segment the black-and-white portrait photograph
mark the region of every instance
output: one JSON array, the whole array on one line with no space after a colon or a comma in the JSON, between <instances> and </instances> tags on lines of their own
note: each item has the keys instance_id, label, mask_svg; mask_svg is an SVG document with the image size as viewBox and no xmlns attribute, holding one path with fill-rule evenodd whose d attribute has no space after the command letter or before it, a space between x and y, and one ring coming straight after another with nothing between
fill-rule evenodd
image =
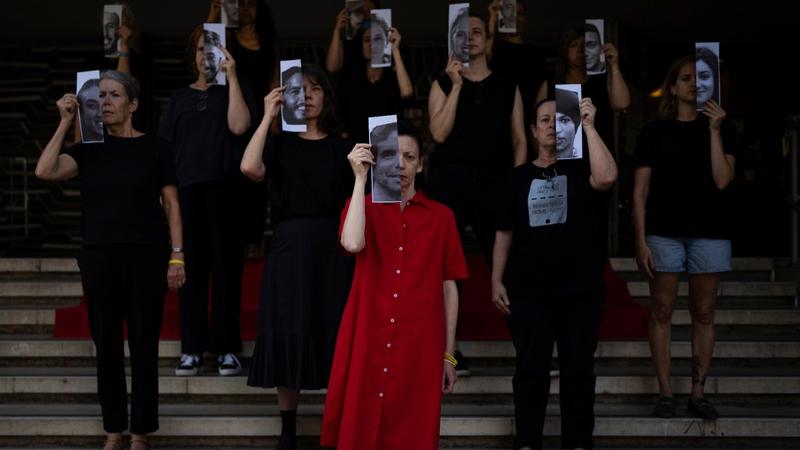
<instances>
[{"instance_id":1,"label":"black-and-white portrait photograph","mask_svg":"<svg viewBox=\"0 0 800 450\"><path fill-rule=\"evenodd\" d=\"M206 82L209 84L222 85L226 85L226 77L222 67L222 63L225 58L224 53L222 50L226 45L225 25L220 23L203 23L204 35L204 66Z\"/></svg>"},{"instance_id":2,"label":"black-and-white portrait photograph","mask_svg":"<svg viewBox=\"0 0 800 450\"><path fill-rule=\"evenodd\" d=\"M118 30L122 23L123 9L123 5L104 5L103 14L103 29L104 53L107 58L115 58L119 56L119 34Z\"/></svg>"},{"instance_id":3,"label":"black-and-white portrait photograph","mask_svg":"<svg viewBox=\"0 0 800 450\"><path fill-rule=\"evenodd\" d=\"M696 94L697 110L700 112L708 101L713 99L716 103L721 104L720 85L720 70L719 57L720 49L719 42L702 42L695 45L696 87Z\"/></svg>"},{"instance_id":4,"label":"black-and-white portrait photograph","mask_svg":"<svg viewBox=\"0 0 800 450\"><path fill-rule=\"evenodd\" d=\"M400 158L397 119L396 115L368 117L369 137L369 142L372 146L372 150L375 160L375 164L371 169L371 181L372 203L399 203L401 199Z\"/></svg>"},{"instance_id":5,"label":"black-and-white portrait photograph","mask_svg":"<svg viewBox=\"0 0 800 450\"><path fill-rule=\"evenodd\" d=\"M464 67L468 67L469 63L469 3L449 4L448 35L448 55L463 63Z\"/></svg>"},{"instance_id":6,"label":"black-and-white portrait photograph","mask_svg":"<svg viewBox=\"0 0 800 450\"><path fill-rule=\"evenodd\" d=\"M516 25L517 5L517 0L500 0L500 7L498 19L498 31L502 33L516 33L517 31Z\"/></svg>"},{"instance_id":7,"label":"black-and-white portrait photograph","mask_svg":"<svg viewBox=\"0 0 800 450\"><path fill-rule=\"evenodd\" d=\"M370 43L371 47L371 67L377 68L380 67L390 67L392 64L392 53L390 40L390 32L392 20L391 9L373 9L370 18L370 34L371 38Z\"/></svg>"},{"instance_id":8,"label":"black-and-white portrait photograph","mask_svg":"<svg viewBox=\"0 0 800 450\"><path fill-rule=\"evenodd\" d=\"M239 27L239 0L222 0L221 9L221 21L225 26L227 28L235 28Z\"/></svg>"},{"instance_id":9,"label":"black-and-white portrait photograph","mask_svg":"<svg viewBox=\"0 0 800 450\"><path fill-rule=\"evenodd\" d=\"M283 92L281 109L282 125L282 130L290 132L307 132L305 112L305 101L304 82L301 59L296 60L283 60L280 62L281 80L281 85L284 89Z\"/></svg>"},{"instance_id":10,"label":"black-and-white portrait photograph","mask_svg":"<svg viewBox=\"0 0 800 450\"><path fill-rule=\"evenodd\" d=\"M349 21L346 31L346 39L351 41L362 25L365 18L364 15L364 0L345 0L345 7L348 13Z\"/></svg>"},{"instance_id":11,"label":"black-and-white portrait photograph","mask_svg":"<svg viewBox=\"0 0 800 450\"><path fill-rule=\"evenodd\" d=\"M605 55L603 50L604 40L604 19L587 19L585 22L585 42L584 47L587 75L595 75L605 73L606 69Z\"/></svg>"},{"instance_id":12,"label":"black-and-white portrait photograph","mask_svg":"<svg viewBox=\"0 0 800 450\"><path fill-rule=\"evenodd\" d=\"M104 138L99 84L100 74L99 70L78 72L76 76L76 91L79 103L78 114L78 119L80 124L81 142L87 143L94 142L103 142Z\"/></svg>"},{"instance_id":13,"label":"black-and-white portrait photograph","mask_svg":"<svg viewBox=\"0 0 800 450\"><path fill-rule=\"evenodd\" d=\"M582 129L580 112L581 84L557 84L555 89L556 105L556 155L558 159L578 159L582 158L583 150Z\"/></svg>"}]
</instances>

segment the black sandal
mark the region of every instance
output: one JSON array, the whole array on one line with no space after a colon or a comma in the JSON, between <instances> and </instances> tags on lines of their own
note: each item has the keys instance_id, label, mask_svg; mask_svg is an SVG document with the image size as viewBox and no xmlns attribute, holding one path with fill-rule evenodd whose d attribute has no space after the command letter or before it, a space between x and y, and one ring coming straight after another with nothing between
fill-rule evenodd
<instances>
[{"instance_id":1,"label":"black sandal","mask_svg":"<svg viewBox=\"0 0 800 450\"><path fill-rule=\"evenodd\" d=\"M715 420L719 418L719 414L710 401L703 397L695 399L690 398L688 404L688 411L695 416L707 420Z\"/></svg>"},{"instance_id":2,"label":"black sandal","mask_svg":"<svg viewBox=\"0 0 800 450\"><path fill-rule=\"evenodd\" d=\"M674 417L676 413L675 402L673 397L661 396L657 401L653 411L654 416L661 418L670 418Z\"/></svg>"}]
</instances>

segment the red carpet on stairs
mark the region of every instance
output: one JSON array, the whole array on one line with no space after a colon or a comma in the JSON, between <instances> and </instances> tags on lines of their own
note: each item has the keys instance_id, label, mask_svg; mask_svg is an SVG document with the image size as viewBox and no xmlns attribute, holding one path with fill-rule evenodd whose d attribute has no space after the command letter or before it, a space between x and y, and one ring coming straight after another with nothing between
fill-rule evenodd
<instances>
[{"instance_id":1,"label":"red carpet on stairs","mask_svg":"<svg viewBox=\"0 0 800 450\"><path fill-rule=\"evenodd\" d=\"M490 303L491 291L489 268L479 254L467 254L470 278L464 282L460 310L458 340L510 340L504 316ZM633 300L627 289L626 281L619 278L607 263L605 275L607 286L607 305L601 323L601 339L641 339L647 336L648 311ZM264 263L263 259L245 261L242 284L243 296L241 316L242 337L245 341L255 339L258 314L259 293ZM89 339L88 321L85 299L77 306L56 310L54 337L68 339ZM167 340L179 340L179 318L178 299L175 293L169 292L166 297L161 338Z\"/></svg>"}]
</instances>

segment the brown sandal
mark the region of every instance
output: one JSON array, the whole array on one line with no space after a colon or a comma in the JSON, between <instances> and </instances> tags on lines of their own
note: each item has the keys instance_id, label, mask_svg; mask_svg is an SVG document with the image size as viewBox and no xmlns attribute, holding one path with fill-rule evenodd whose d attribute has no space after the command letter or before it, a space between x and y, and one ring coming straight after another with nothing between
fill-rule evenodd
<instances>
[{"instance_id":1,"label":"brown sandal","mask_svg":"<svg viewBox=\"0 0 800 450\"><path fill-rule=\"evenodd\" d=\"M123 450L122 438L116 439L109 439L107 438L104 445L103 450Z\"/></svg>"},{"instance_id":2,"label":"brown sandal","mask_svg":"<svg viewBox=\"0 0 800 450\"><path fill-rule=\"evenodd\" d=\"M151 447L146 438L136 437L132 437L130 443L130 450L150 450Z\"/></svg>"}]
</instances>

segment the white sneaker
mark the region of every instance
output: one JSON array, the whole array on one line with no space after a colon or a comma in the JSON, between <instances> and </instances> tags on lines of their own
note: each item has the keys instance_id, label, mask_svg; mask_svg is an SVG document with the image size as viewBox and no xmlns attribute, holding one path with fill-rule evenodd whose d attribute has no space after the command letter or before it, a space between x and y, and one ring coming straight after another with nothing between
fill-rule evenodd
<instances>
[{"instance_id":1,"label":"white sneaker","mask_svg":"<svg viewBox=\"0 0 800 450\"><path fill-rule=\"evenodd\" d=\"M194 376L198 374L202 365L202 360L200 356L192 354L182 354L179 364L175 371L176 376Z\"/></svg>"},{"instance_id":2,"label":"white sneaker","mask_svg":"<svg viewBox=\"0 0 800 450\"><path fill-rule=\"evenodd\" d=\"M218 371L221 376L228 376L237 375L241 373L241 364L237 357L232 353L228 353L226 354L218 356Z\"/></svg>"}]
</instances>

